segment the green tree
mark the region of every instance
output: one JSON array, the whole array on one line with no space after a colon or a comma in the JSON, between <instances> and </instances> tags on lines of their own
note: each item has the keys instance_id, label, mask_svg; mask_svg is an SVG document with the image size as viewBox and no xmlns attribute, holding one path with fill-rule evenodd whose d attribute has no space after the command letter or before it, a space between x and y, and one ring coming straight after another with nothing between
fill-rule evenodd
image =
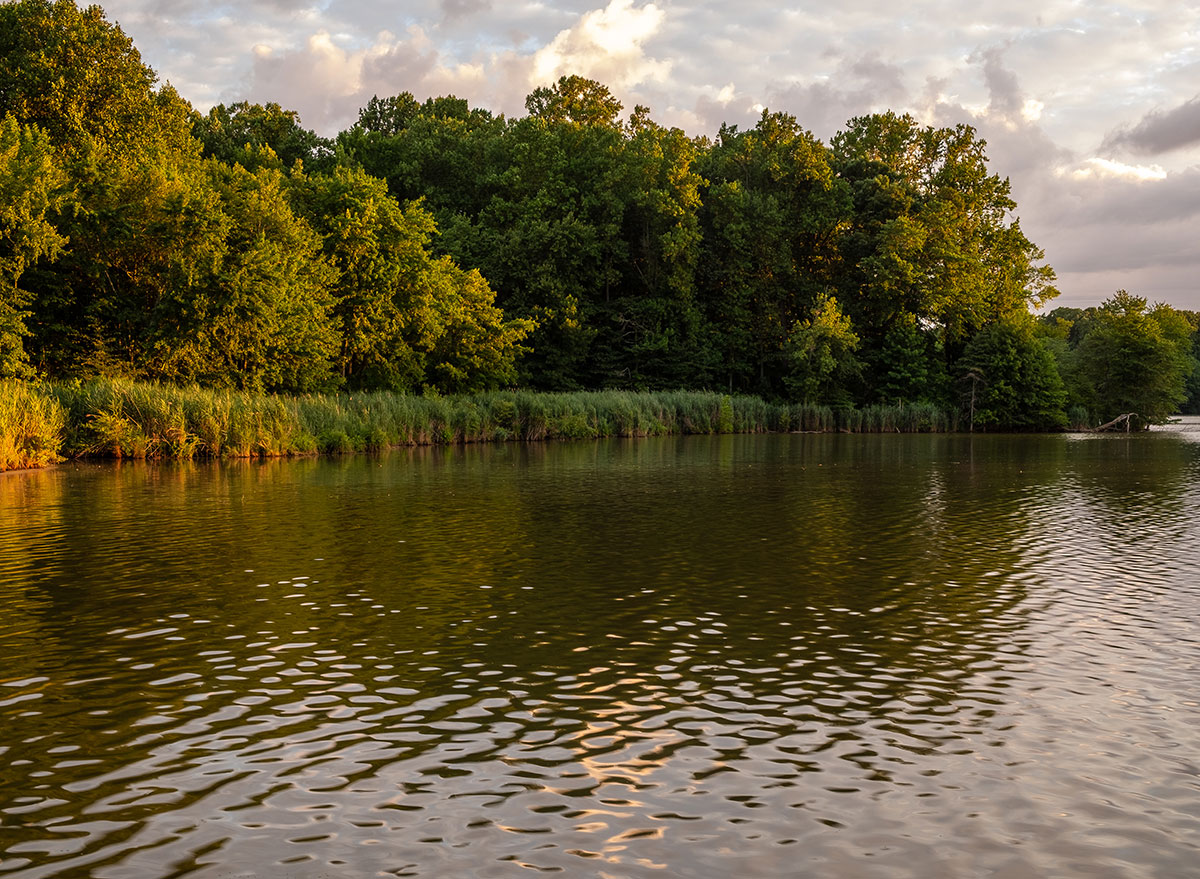
<instances>
[{"instance_id":1,"label":"green tree","mask_svg":"<svg viewBox=\"0 0 1200 879\"><path fill-rule=\"evenodd\" d=\"M1127 413L1133 413L1135 426L1163 423L1186 400L1186 382L1197 367L1191 353L1192 328L1185 316L1165 304L1147 305L1147 300L1121 290L1094 311L1090 327L1077 348L1078 367L1088 396L1088 409L1103 422Z\"/></svg>"},{"instance_id":2,"label":"green tree","mask_svg":"<svg viewBox=\"0 0 1200 879\"><path fill-rule=\"evenodd\" d=\"M911 116L886 113L855 118L831 140L835 168L851 189L854 207L840 241L845 266L838 279L840 298L870 352L880 348L894 323L913 320L939 331L943 355L952 362L980 329L1011 314L1023 313L1055 296L1053 271L1042 262L1043 254L1021 231L1007 180L988 171L985 144L969 125L941 128L919 125ZM869 377L871 385L882 386L885 378L877 373ZM868 355L871 363L882 363L879 357Z\"/></svg>"},{"instance_id":3,"label":"green tree","mask_svg":"<svg viewBox=\"0 0 1200 879\"><path fill-rule=\"evenodd\" d=\"M699 221L700 191L703 181L695 169L698 146L679 129L665 129L650 120L647 108L637 107L620 143L614 145L612 185L622 206L620 229L611 228L620 240L610 245L616 275L592 310L598 336L592 346L597 381L603 385L627 387L676 387L705 384L713 366L710 344L698 298L695 276L700 254L701 235Z\"/></svg>"},{"instance_id":4,"label":"green tree","mask_svg":"<svg viewBox=\"0 0 1200 879\"><path fill-rule=\"evenodd\" d=\"M807 319L795 323L789 336L786 348L790 368L784 379L785 386L792 398L808 403L843 405L850 402L847 389L859 372L860 365L854 354L860 341L853 331L850 320L842 313L835 298L820 295Z\"/></svg>"},{"instance_id":5,"label":"green tree","mask_svg":"<svg viewBox=\"0 0 1200 879\"><path fill-rule=\"evenodd\" d=\"M418 115L421 107L412 94L407 91L398 95L385 98L373 96L365 107L360 109L358 122L356 127L360 130L390 137L401 134Z\"/></svg>"},{"instance_id":6,"label":"green tree","mask_svg":"<svg viewBox=\"0 0 1200 879\"><path fill-rule=\"evenodd\" d=\"M526 99L525 106L530 116L551 123L569 122L587 126L601 125L616 128L622 105L606 87L599 82L576 75L562 76L554 85L536 88Z\"/></svg>"},{"instance_id":7,"label":"green tree","mask_svg":"<svg viewBox=\"0 0 1200 879\"><path fill-rule=\"evenodd\" d=\"M328 144L313 132L302 127L298 113L292 110L285 110L277 103L262 105L242 101L227 106L223 104L215 106L205 115L193 114L192 134L203 144L205 154L228 164L240 164L250 169L263 162L289 168L299 161L307 168L332 154ZM265 152L262 147L268 147L271 152Z\"/></svg>"},{"instance_id":8,"label":"green tree","mask_svg":"<svg viewBox=\"0 0 1200 879\"><path fill-rule=\"evenodd\" d=\"M39 367L52 376L143 375L154 311L165 290L188 287L207 272L220 248L222 213L203 166L193 154L160 154L154 162L136 155L91 153L70 163L73 199L53 217L58 231L70 239L55 264L28 272L30 290L36 294L30 348Z\"/></svg>"},{"instance_id":9,"label":"green tree","mask_svg":"<svg viewBox=\"0 0 1200 879\"><path fill-rule=\"evenodd\" d=\"M264 391L302 392L333 389L337 383L331 367L337 350L337 333L332 317L334 271L322 257L320 237L291 208L288 183L281 171L261 165L253 171L208 163L212 182L206 207L208 258L189 261L181 272L178 267L154 304L152 322L147 333L148 373L173 380Z\"/></svg>"},{"instance_id":10,"label":"green tree","mask_svg":"<svg viewBox=\"0 0 1200 879\"><path fill-rule=\"evenodd\" d=\"M27 350L37 365L53 374L88 374L100 371L137 375L145 362L145 342L153 308L175 263L204 258L205 248L189 237L204 224L201 220L178 221L189 213L187 192L199 185L198 144L190 137L189 108L169 86L155 88L156 76L143 62L128 37L95 6L81 10L68 0L20 0L0 6L0 111L47 131L70 195L49 209L46 219L66 242L54 266L39 264L25 274L23 285L32 295Z\"/></svg>"},{"instance_id":11,"label":"green tree","mask_svg":"<svg viewBox=\"0 0 1200 879\"><path fill-rule=\"evenodd\" d=\"M533 320L538 327L530 339L531 354L522 360L522 381L535 387L562 389L596 384L594 346L597 330L595 319L597 306L618 293L627 254L621 234L624 206L620 193L622 133L617 128L527 117L505 125L494 150L479 166L478 210L449 217L442 230L441 247L460 264L478 268L496 292L497 303L511 316Z\"/></svg>"},{"instance_id":12,"label":"green tree","mask_svg":"<svg viewBox=\"0 0 1200 879\"><path fill-rule=\"evenodd\" d=\"M402 202L423 199L443 230L457 220L475 217L497 190L499 174L509 161L503 145L506 121L453 96L432 98L420 105L408 92L388 99L375 98L361 111L358 124L338 136L337 145L348 160L359 165L371 175L387 180L389 192Z\"/></svg>"},{"instance_id":13,"label":"green tree","mask_svg":"<svg viewBox=\"0 0 1200 879\"><path fill-rule=\"evenodd\" d=\"M494 303L494 294L478 272L463 272L447 257L436 258L429 249L437 228L433 216L416 201L403 207L388 192L385 183L360 169L340 167L327 174L297 175L291 180L294 199L322 236L324 253L337 273L332 311L341 335L338 369L349 387L387 387L399 390L417 390L431 386L443 391L480 390L511 382L515 377L515 361L524 350L519 343L533 327L526 320L506 320Z\"/></svg>"},{"instance_id":14,"label":"green tree","mask_svg":"<svg viewBox=\"0 0 1200 879\"><path fill-rule=\"evenodd\" d=\"M789 115L764 113L755 128L745 132L723 126L717 141L698 164L699 173L709 181L701 213L703 244L697 275L703 304L724 382L729 388L771 394L782 393L781 377L790 370L785 348L795 322L805 320L836 277L840 258L836 248L838 231L848 208L845 185L834 175L826 148Z\"/></svg>"},{"instance_id":15,"label":"green tree","mask_svg":"<svg viewBox=\"0 0 1200 879\"><path fill-rule=\"evenodd\" d=\"M875 399L887 404L906 402L924 402L942 405L947 403L947 379L938 330L922 327L913 315L902 315L890 322L880 345L870 352L870 361L866 368L873 378L871 392Z\"/></svg>"},{"instance_id":16,"label":"green tree","mask_svg":"<svg viewBox=\"0 0 1200 879\"><path fill-rule=\"evenodd\" d=\"M105 19L103 9L94 5L81 9L71 0L18 0L0 5L0 115L10 113L23 123L36 125L46 131L56 145L74 154L90 147L138 155L155 150L188 150L190 142L189 108L169 86L155 88L156 74L144 64L128 36Z\"/></svg>"},{"instance_id":17,"label":"green tree","mask_svg":"<svg viewBox=\"0 0 1200 879\"><path fill-rule=\"evenodd\" d=\"M7 115L0 122L0 377L24 376L30 373L23 339L29 334L26 323L33 294L21 287L21 279L26 269L41 260L54 260L66 242L49 219L52 212L64 199L65 176L55 159L46 134L31 126L20 126L12 115Z\"/></svg>"},{"instance_id":18,"label":"green tree","mask_svg":"<svg viewBox=\"0 0 1200 879\"><path fill-rule=\"evenodd\" d=\"M982 329L970 340L958 365L962 380L964 399L972 428L997 428L1003 430L1048 430L1066 426L1064 409L1066 395L1052 355L1035 335L1029 314L1012 313Z\"/></svg>"}]
</instances>

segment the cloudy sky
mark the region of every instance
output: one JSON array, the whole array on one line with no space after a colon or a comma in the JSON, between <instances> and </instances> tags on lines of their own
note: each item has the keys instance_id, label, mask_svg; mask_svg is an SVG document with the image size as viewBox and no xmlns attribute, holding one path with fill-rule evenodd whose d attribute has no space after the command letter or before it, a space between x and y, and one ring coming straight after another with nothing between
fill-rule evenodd
<instances>
[{"instance_id":1,"label":"cloudy sky","mask_svg":"<svg viewBox=\"0 0 1200 879\"><path fill-rule=\"evenodd\" d=\"M972 123L988 142L992 169L1011 178L1022 226L1058 272L1061 305L1095 305L1119 288L1181 307L1200 308L1200 0L822 0L781 4L767 0L527 0L246 0L110 0L101 4L133 39L146 61L199 109L236 100L273 101L300 112L304 125L329 135L351 124L372 94L457 95L496 112L522 116L525 94L563 74L576 73L603 81L628 108L646 103L656 121L696 134L713 134L722 122L751 126L764 107L789 112L825 141L854 115L891 108L935 124Z\"/></svg>"}]
</instances>

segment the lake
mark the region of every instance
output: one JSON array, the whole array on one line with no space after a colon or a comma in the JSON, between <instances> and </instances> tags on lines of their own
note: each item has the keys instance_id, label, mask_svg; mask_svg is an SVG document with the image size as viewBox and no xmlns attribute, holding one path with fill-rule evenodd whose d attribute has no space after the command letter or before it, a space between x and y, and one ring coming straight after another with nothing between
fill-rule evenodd
<instances>
[{"instance_id":1,"label":"lake","mask_svg":"<svg viewBox=\"0 0 1200 879\"><path fill-rule=\"evenodd\" d=\"M184 464L70 463L42 472L0 473L0 877L522 877L543 873L606 877L1180 877L1200 874L1200 421L1129 436L797 435L699 437L404 450L339 459Z\"/></svg>"}]
</instances>

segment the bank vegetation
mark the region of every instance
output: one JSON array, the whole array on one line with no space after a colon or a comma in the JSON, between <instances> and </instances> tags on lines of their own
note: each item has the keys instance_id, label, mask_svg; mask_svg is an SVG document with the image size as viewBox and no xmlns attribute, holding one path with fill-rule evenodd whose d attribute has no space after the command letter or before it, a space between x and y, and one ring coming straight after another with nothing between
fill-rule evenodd
<instances>
[{"instance_id":1,"label":"bank vegetation","mask_svg":"<svg viewBox=\"0 0 1200 879\"><path fill-rule=\"evenodd\" d=\"M532 91L524 115L508 118L455 97L375 96L336 137L320 137L279 104L234 103L199 112L143 62L131 39L96 6L80 8L71 0L11 0L0 5L0 378L34 383L5 385L4 411L32 400L64 406L67 454L87 446L184 454L193 440L212 455L267 447L271 454L376 442L442 441L447 437L594 435L683 430L719 416L642 414L641 402L689 391L688 400L761 400L770 429L890 429L910 422L939 429L1046 430L1101 423L1128 412L1140 428L1197 404L1197 316L1120 291L1102 306L1045 312L1058 290L1042 250L1023 233L1007 179L989 168L985 143L970 125L932 127L892 111L856 117L825 144L787 112L765 110L753 126L724 125L712 138L655 123L649 107L625 108L601 82L569 75ZM231 413L359 400L402 413L368 430L300 421L279 436L230 425L172 441L174 428L78 401L90 395L195 397L190 386L206 388ZM47 455L39 413L19 415L31 458ZM529 423L492 413L491 403L528 409Z\"/></svg>"},{"instance_id":2,"label":"bank vegetation","mask_svg":"<svg viewBox=\"0 0 1200 879\"><path fill-rule=\"evenodd\" d=\"M103 379L59 384L0 381L0 399L14 403L0 407L0 469L38 466L67 458L93 457L178 460L288 456L378 451L398 446L789 431L904 432L946 431L957 426L949 415L925 404L869 407L862 410L765 401L753 396L691 391L633 392L616 390L565 392L498 391L456 396L413 396L384 391L289 396Z\"/></svg>"}]
</instances>

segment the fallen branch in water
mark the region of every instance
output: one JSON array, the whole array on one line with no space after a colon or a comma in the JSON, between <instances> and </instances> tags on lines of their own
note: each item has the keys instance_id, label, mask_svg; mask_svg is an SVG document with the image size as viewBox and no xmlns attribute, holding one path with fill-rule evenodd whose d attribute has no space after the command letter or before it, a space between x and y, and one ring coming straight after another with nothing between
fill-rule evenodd
<instances>
[{"instance_id":1,"label":"fallen branch in water","mask_svg":"<svg viewBox=\"0 0 1200 879\"><path fill-rule=\"evenodd\" d=\"M1092 432L1103 432L1116 429L1117 425L1124 421L1124 431L1129 432L1131 428L1132 419L1136 417L1136 413L1125 413L1107 423L1094 428Z\"/></svg>"}]
</instances>

